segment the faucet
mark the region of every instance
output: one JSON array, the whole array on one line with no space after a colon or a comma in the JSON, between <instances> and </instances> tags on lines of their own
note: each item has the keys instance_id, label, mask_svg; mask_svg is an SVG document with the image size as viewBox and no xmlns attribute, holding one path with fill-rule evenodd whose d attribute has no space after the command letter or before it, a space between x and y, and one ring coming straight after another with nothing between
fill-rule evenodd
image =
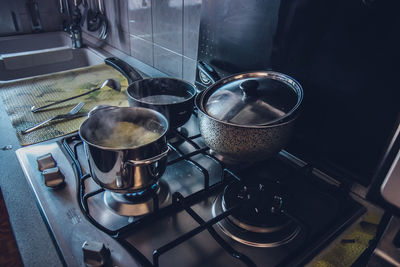
<instances>
[{"instance_id":1,"label":"faucet","mask_svg":"<svg viewBox=\"0 0 400 267\"><path fill-rule=\"evenodd\" d=\"M39 32L43 29L42 28L39 11L38 1L36 0L27 0L26 5L28 9L31 19L32 31L35 32Z\"/></svg>"},{"instance_id":2,"label":"faucet","mask_svg":"<svg viewBox=\"0 0 400 267\"><path fill-rule=\"evenodd\" d=\"M82 34L81 23L82 17L81 12L79 8L80 3L81 5L81 0L74 0L74 6L72 11L70 15L71 17L71 24L69 28L70 35L72 42L72 48L80 48L83 46L82 39Z\"/></svg>"}]
</instances>

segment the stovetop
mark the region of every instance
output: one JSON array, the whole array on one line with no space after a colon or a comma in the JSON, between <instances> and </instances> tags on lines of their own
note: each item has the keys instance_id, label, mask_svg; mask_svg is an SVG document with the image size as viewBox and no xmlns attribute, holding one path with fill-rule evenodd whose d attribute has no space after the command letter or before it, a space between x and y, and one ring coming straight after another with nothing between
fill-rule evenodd
<instances>
[{"instance_id":1,"label":"stovetop","mask_svg":"<svg viewBox=\"0 0 400 267\"><path fill-rule=\"evenodd\" d=\"M168 141L171 151L168 157L168 166L159 183L159 189L164 193L150 195L139 206L140 214L152 209L148 214L137 216L130 203L110 206L110 199L120 197L103 190L91 179L82 143L78 135L74 134L61 139L49 141L19 149L17 155L38 202L40 209L58 248L60 257L70 266L85 266L82 246L87 241L93 247L103 243L110 251L111 259L107 264L116 266L273 266L300 265L307 261L364 211L363 207L351 198L345 189L335 184L328 183L315 175L312 166L296 163L284 150L271 160L250 164L226 165L214 156L204 144L197 127L197 118L194 114L189 122L176 132L176 136ZM244 207L241 203L228 208L221 204L229 201L222 196L228 185L232 187L269 189L277 186L280 192L274 199L278 199L279 213L291 221L293 226L286 228L282 242L275 236L268 233L254 234L232 225L230 218ZM44 186L42 173L38 170L36 158L50 152L65 178L65 183L61 188L52 189ZM121 216L118 212L132 215Z\"/></svg>"}]
</instances>

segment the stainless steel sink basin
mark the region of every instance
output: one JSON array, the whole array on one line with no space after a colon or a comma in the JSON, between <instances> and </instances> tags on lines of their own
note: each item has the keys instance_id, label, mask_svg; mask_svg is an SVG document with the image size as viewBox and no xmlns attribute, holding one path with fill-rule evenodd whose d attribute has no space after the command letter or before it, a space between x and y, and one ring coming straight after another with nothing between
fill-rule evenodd
<instances>
[{"instance_id":1,"label":"stainless steel sink basin","mask_svg":"<svg viewBox=\"0 0 400 267\"><path fill-rule=\"evenodd\" d=\"M48 32L50 33L31 34L2 37L0 39L0 55L12 53L24 52L38 50L67 46L71 47L71 39L67 33L63 32Z\"/></svg>"},{"instance_id":2,"label":"stainless steel sink basin","mask_svg":"<svg viewBox=\"0 0 400 267\"><path fill-rule=\"evenodd\" d=\"M0 59L0 81L6 81L24 78L67 70L104 63L103 62L105 57L97 53L93 50L89 48L73 49L66 47L58 47L60 48L55 48L12 54L3 55Z\"/></svg>"},{"instance_id":3,"label":"stainless steel sink basin","mask_svg":"<svg viewBox=\"0 0 400 267\"><path fill-rule=\"evenodd\" d=\"M63 32L48 33L21 35L0 38L0 82L2 82L62 71L99 64L103 63L105 57L95 50L91 48L72 49L70 36Z\"/></svg>"}]
</instances>

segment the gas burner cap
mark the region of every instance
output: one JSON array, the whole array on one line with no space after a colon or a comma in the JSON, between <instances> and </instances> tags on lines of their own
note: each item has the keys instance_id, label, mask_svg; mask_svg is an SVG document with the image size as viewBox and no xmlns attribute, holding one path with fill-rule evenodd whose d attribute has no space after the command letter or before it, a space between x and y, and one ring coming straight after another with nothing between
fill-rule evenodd
<instances>
[{"instance_id":1,"label":"gas burner cap","mask_svg":"<svg viewBox=\"0 0 400 267\"><path fill-rule=\"evenodd\" d=\"M121 196L121 197L125 199L125 201L133 203L140 203L144 202L150 198L152 198L155 194L159 194L160 189L160 185L158 181L151 186L140 191L133 192L131 193L121 194ZM116 193L119 195L120 195L120 194Z\"/></svg>"},{"instance_id":2,"label":"gas burner cap","mask_svg":"<svg viewBox=\"0 0 400 267\"><path fill-rule=\"evenodd\" d=\"M235 206L239 206L230 217L230 221L247 230L257 232L273 232L285 226L290 220L290 219L281 212L284 202L284 197L278 181L275 182L266 180L244 185L240 183L231 183L224 190L222 198L222 208L225 211Z\"/></svg>"},{"instance_id":3,"label":"gas burner cap","mask_svg":"<svg viewBox=\"0 0 400 267\"><path fill-rule=\"evenodd\" d=\"M160 181L151 187L145 190L138 192L126 194L121 194L106 190L104 194L104 201L107 207L109 208L119 215L132 217L133 216L141 216L153 212L157 208L156 205L160 208L162 208L170 197L170 190L168 184L162 180L158 180Z\"/></svg>"},{"instance_id":4,"label":"gas burner cap","mask_svg":"<svg viewBox=\"0 0 400 267\"><path fill-rule=\"evenodd\" d=\"M217 224L224 233L233 239L239 242L250 246L259 247L276 247L290 242L300 233L301 227L282 212L286 197L279 183L267 180L250 183L246 185L236 182L231 183L225 188L224 192L217 197L213 205L212 211L214 216L233 208L232 214Z\"/></svg>"}]
</instances>

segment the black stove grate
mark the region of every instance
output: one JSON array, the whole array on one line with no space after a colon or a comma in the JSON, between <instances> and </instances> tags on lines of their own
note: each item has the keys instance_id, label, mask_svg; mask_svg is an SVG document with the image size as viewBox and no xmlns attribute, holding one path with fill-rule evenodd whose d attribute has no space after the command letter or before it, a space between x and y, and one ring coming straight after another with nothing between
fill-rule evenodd
<instances>
[{"instance_id":1,"label":"black stove grate","mask_svg":"<svg viewBox=\"0 0 400 267\"><path fill-rule=\"evenodd\" d=\"M256 266L254 262L247 256L237 251L218 234L213 227L214 225L230 215L239 208L239 204L230 208L211 219L207 221L203 220L191 207L193 205L207 198L216 192L220 192L233 180L241 181L240 177L231 169L226 167L224 163L209 153L209 147L200 147L195 141L202 137L199 133L190 137L179 131L176 131L176 137L190 145L194 150L187 153L183 152L179 147L182 142L168 142L168 146L177 154L177 157L168 161L166 165L170 166L182 161L185 161L194 166L204 177L204 182L203 189L197 192L185 197L180 192L175 192L172 196L172 204L162 208L158 208L158 198L157 194L153 194L153 199L155 211L140 218L116 230L111 230L98 223L91 215L88 203L89 199L94 196L103 193L105 189L100 189L90 192L86 192L85 184L85 180L91 177L90 174L84 174L78 159L78 149L83 143L79 136L73 136L63 139L63 145L68 153L71 157L77 174L77 196L81 211L92 224L96 227L114 238L142 264L145 266L159 266L159 259L162 255L200 233L204 231L208 231L212 238L230 255L243 263L247 266ZM156 249L153 252L153 263L129 242L125 238L141 225L145 225L150 222L176 213L183 210L188 213L199 225L199 226ZM200 154L216 162L221 168L221 176L219 182L210 185L210 172L192 158ZM308 225L300 219L288 211L283 209L281 212L299 225L303 233L307 233ZM303 165L305 166L296 168L298 172L306 176L312 176L313 165Z\"/></svg>"},{"instance_id":2,"label":"black stove grate","mask_svg":"<svg viewBox=\"0 0 400 267\"><path fill-rule=\"evenodd\" d=\"M153 194L153 199L155 210L154 212L143 217L116 230L110 230L99 223L91 216L88 203L88 199L96 195L105 192L103 188L90 192L86 192L85 184L85 180L91 177L90 173L84 175L78 159L78 147L84 144L78 136L67 137L63 141L63 145L73 160L73 165L76 169L78 180L77 186L78 198L81 210L88 220L97 228L115 238L143 264L149 266L158 266L158 260L161 255L203 231L207 230L218 244L233 257L241 261L248 266L256 266L250 258L240 253L233 248L214 230L212 226L231 214L236 208L236 206L222 213L216 217L206 222L190 207L194 203L206 198L212 194L217 190L221 190L227 183L233 179L240 180L240 178L231 171L227 169L223 163L215 157L208 153L209 149L208 147L201 148L194 140L201 138L200 134L189 136L176 131L176 136L191 145L195 150L189 153L184 153L176 144L168 143L169 147L178 154L177 158L168 161L167 166L175 164L181 161L186 161L191 164L202 173L204 180L204 188L201 190L185 198L178 192L174 193L171 205L162 209L158 209L158 198L157 194ZM124 240L124 236L128 236L129 232L139 225L170 214L175 213L180 210L184 210L197 221L201 225L196 228L159 248L154 250L153 257L153 264L139 251L128 242ZM220 182L210 186L210 176L209 171L191 158L200 154L216 162L222 169ZM69 144L73 143L72 148Z\"/></svg>"},{"instance_id":3,"label":"black stove grate","mask_svg":"<svg viewBox=\"0 0 400 267\"><path fill-rule=\"evenodd\" d=\"M200 226L183 235L154 251L153 256L153 262L155 266L158 266L159 258L162 254L182 243L199 233L205 230L207 230L217 243L226 251L232 256L237 259L241 261L248 266L256 266L254 262L248 257L232 248L215 230L212 226L223 219L232 214L232 212L238 207L233 207L206 222L186 203L186 199L178 192L173 194L173 204L179 204Z\"/></svg>"}]
</instances>

